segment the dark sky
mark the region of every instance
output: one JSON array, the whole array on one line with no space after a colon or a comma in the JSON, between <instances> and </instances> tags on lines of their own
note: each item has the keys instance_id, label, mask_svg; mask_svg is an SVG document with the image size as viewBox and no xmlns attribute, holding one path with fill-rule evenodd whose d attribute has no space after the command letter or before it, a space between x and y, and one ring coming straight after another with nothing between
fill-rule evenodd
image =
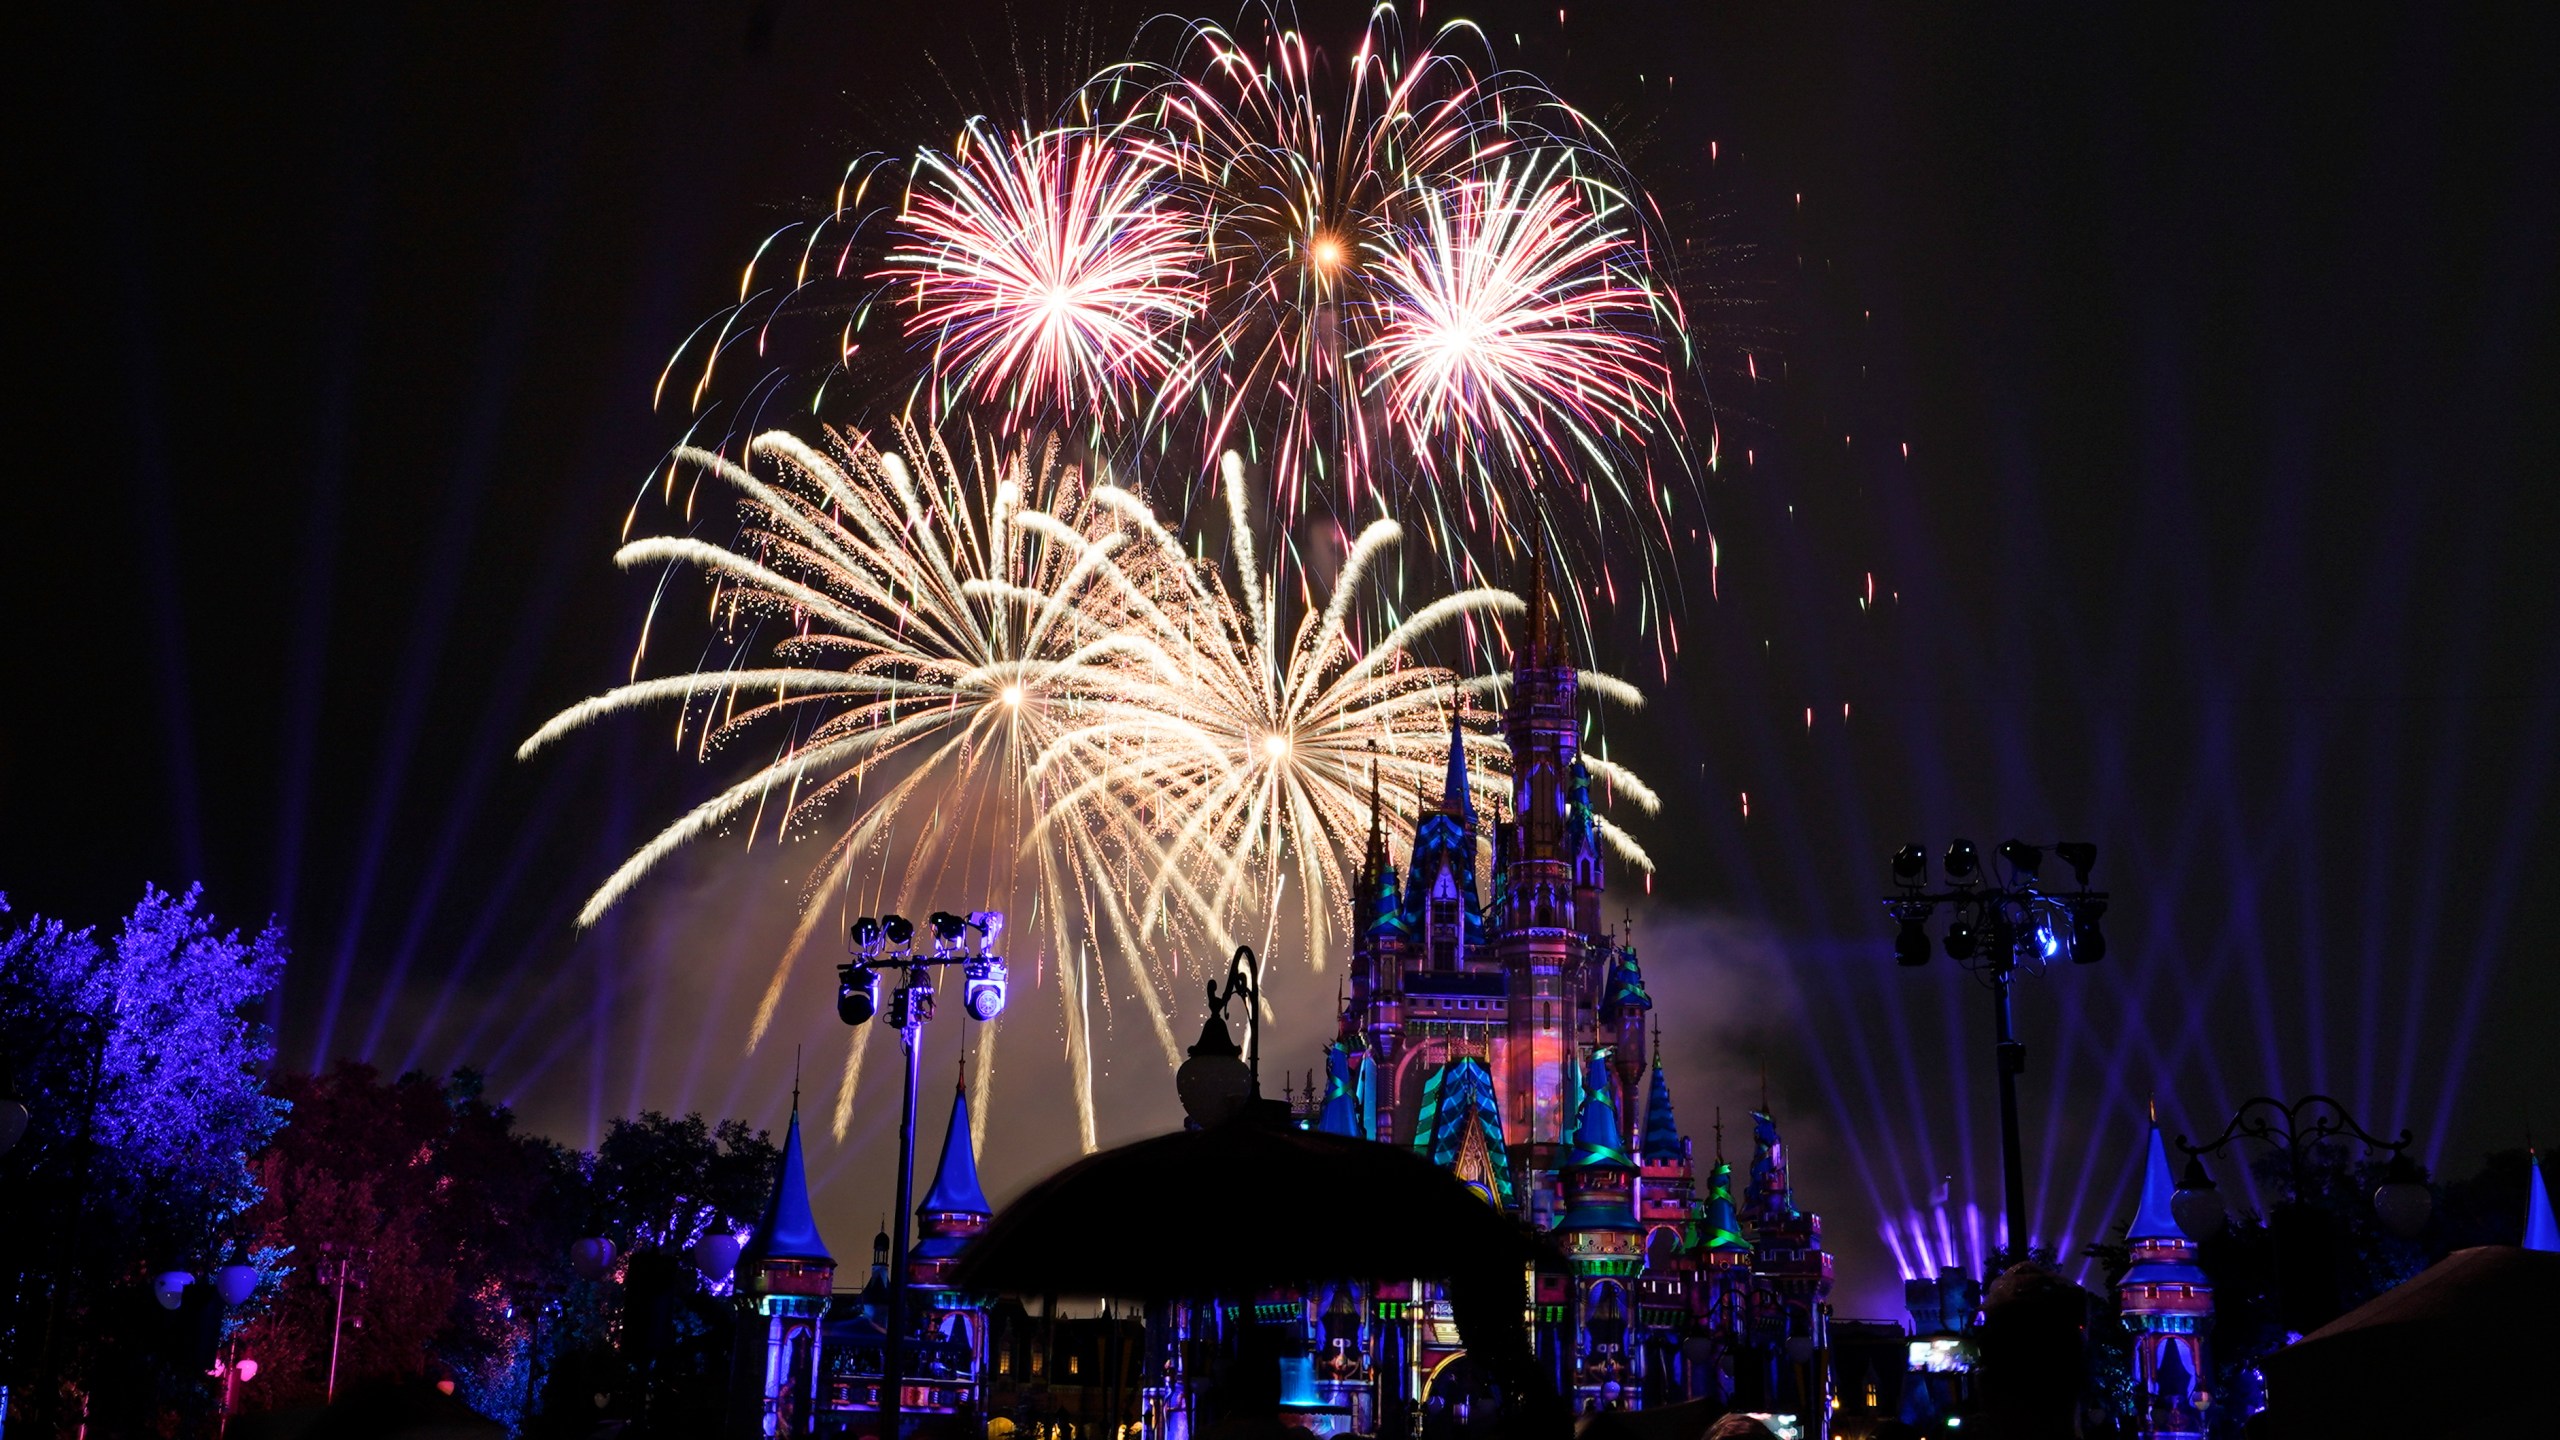
<instances>
[{"instance_id":1,"label":"dark sky","mask_svg":"<svg viewBox=\"0 0 2560 1440\"><path fill-rule=\"evenodd\" d=\"M2116 897L2108 961L2027 985L2029 1175L2042 1236L2079 1245L2120 1214L2145 1097L2177 1128L2210 1132L2249 1093L2331 1090L2461 1174L2488 1148L2560 1130L2553 798L2560 451L2560 114L2548 104L2549 7L1926 7L1748 2L1453 7L1613 129L1701 256L1687 270L1726 467L1706 488L1724 563L1672 681L1611 739L1671 803L1638 831L1665 865L1639 921L1690 1130L1754 1101L1761 1067L1843 1257L1844 1312L1890 1308L1883 1226L1997 1197L1984 1001L1950 966L1897 972L1872 898L1904 839L2089 836ZM617 855L709 786L648 722L592 733L537 766L509 755L541 717L621 675L647 592L608 564L627 507L682 422L649 406L657 369L774 227L816 211L853 154L942 139L969 113L1017 114L1126 48L1141 7L759 4L72 6L47 13L17 76L18 471L6 507L12 683L0 712L0 884L18 910L104 920L151 882L202 880L222 916L286 921L297 958L278 1011L285 1063L482 1064L536 1123L572 1139L634 1105L706 1107L778 1122L789 1046L737 1057L803 858L719 852L671 870L625 925L576 940L567 913ZM1002 1191L1066 1158L1055 1086L999 1083L991 1179ZM877 1069L851 1142L817 1157L842 1244L886 1202ZM1120 1135L1167 1123L1171 1087L1125 1020L1105 1088ZM845 1042L811 970L784 1026L830 1094ZM1302 1065L1330 987L1315 983L1281 1021ZM1309 4L1319 44L1351 37L1359 6ZM1054 1029L1054 997L1031 993L1014 1023Z\"/></svg>"}]
</instances>

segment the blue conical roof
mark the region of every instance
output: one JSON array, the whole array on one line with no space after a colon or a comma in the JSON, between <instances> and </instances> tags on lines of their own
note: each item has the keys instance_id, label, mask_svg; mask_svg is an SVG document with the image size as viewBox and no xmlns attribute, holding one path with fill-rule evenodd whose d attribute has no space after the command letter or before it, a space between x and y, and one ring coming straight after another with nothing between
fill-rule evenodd
<instances>
[{"instance_id":1,"label":"blue conical roof","mask_svg":"<svg viewBox=\"0 0 2560 1440\"><path fill-rule=\"evenodd\" d=\"M1719 1158L1711 1175L1709 1198L1699 1243L1705 1250L1725 1252L1747 1252L1753 1247L1741 1236L1732 1193L1732 1172L1730 1164Z\"/></svg>"},{"instance_id":2,"label":"blue conical roof","mask_svg":"<svg viewBox=\"0 0 2560 1440\"><path fill-rule=\"evenodd\" d=\"M964 1087L955 1087L955 1100L951 1110L943 1150L933 1183L919 1209L920 1213L988 1215L992 1213L981 1186L974 1157L969 1110Z\"/></svg>"},{"instance_id":3,"label":"blue conical roof","mask_svg":"<svg viewBox=\"0 0 2560 1440\"><path fill-rule=\"evenodd\" d=\"M2527 1217L2523 1240L2524 1249L2560 1253L2560 1222L2556 1222L2552 1203L2540 1168L2538 1154L2529 1156Z\"/></svg>"},{"instance_id":4,"label":"blue conical roof","mask_svg":"<svg viewBox=\"0 0 2560 1440\"><path fill-rule=\"evenodd\" d=\"M1601 1166L1627 1167L1628 1163L1619 1117L1610 1094L1610 1085L1604 1059L1597 1053L1591 1059L1583 1083L1583 1096L1569 1164L1580 1169Z\"/></svg>"},{"instance_id":5,"label":"blue conical roof","mask_svg":"<svg viewBox=\"0 0 2560 1440\"><path fill-rule=\"evenodd\" d=\"M1683 1144L1674 1115L1666 1076L1657 1056L1653 1070L1647 1102L1641 1150L1644 1160L1655 1162L1675 1162L1682 1158Z\"/></svg>"},{"instance_id":6,"label":"blue conical roof","mask_svg":"<svg viewBox=\"0 0 2560 1440\"><path fill-rule=\"evenodd\" d=\"M809 1201L799 1119L795 1107L787 1132L779 1180L753 1242L760 1258L816 1262L832 1266L834 1262L818 1230Z\"/></svg>"},{"instance_id":7,"label":"blue conical roof","mask_svg":"<svg viewBox=\"0 0 2560 1440\"><path fill-rule=\"evenodd\" d=\"M1360 1110L1352 1094L1352 1063L1350 1050L1338 1040L1326 1049L1327 1093L1314 1129L1324 1133L1363 1138Z\"/></svg>"},{"instance_id":8,"label":"blue conical roof","mask_svg":"<svg viewBox=\"0 0 2560 1440\"><path fill-rule=\"evenodd\" d=\"M2185 1240L2189 1238L2176 1221L2172 1207L2175 1188L2157 1121L2149 1126L2144 1181L2137 1213L2127 1235L2128 1240L2136 1242L2153 1239Z\"/></svg>"},{"instance_id":9,"label":"blue conical roof","mask_svg":"<svg viewBox=\"0 0 2560 1440\"><path fill-rule=\"evenodd\" d=\"M1461 711L1453 705L1451 716L1451 733L1443 795L1443 809L1463 819L1471 828L1477 817L1472 805Z\"/></svg>"}]
</instances>

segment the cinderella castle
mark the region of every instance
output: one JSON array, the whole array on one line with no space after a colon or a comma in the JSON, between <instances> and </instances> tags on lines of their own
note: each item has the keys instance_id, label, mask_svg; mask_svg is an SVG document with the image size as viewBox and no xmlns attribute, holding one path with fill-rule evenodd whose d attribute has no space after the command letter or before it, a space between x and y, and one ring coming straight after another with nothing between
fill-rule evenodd
<instances>
[{"instance_id":1,"label":"cinderella castle","mask_svg":"<svg viewBox=\"0 0 2560 1440\"><path fill-rule=\"evenodd\" d=\"M1425 802L1398 868L1373 787L1371 829L1349 915L1353 956L1337 1035L1324 1052L1326 1082L1292 1105L1301 1126L1411 1148L1459 1176L1487 1202L1552 1236L1567 1268L1536 1274L1531 1296L1537 1354L1578 1410L1635 1410L1693 1399L1793 1419L1797 1435L1825 1435L1832 1414L1828 1256L1818 1216L1798 1207L1779 1130L1763 1100L1739 1197L1718 1124L1703 1176L1649 1033L1650 998L1631 937L1604 922L1606 869L1580 746L1579 674L1553 619L1542 572L1534 576L1504 724L1515 779L1506 817L1484 825L1469 786L1464 733L1453 724L1443 792ZM884 1236L859 1294L830 1293L834 1263L810 1218L795 1114L773 1207L738 1272L741 1313L739 1434L864 1434L878 1428L886 1285L908 1285L912 1364L900 1403L911 1420L1018 1414L1039 1434L1134 1434L1185 1440L1205 1373L1136 1314L1077 1316L952 1290L951 1260L988 1221L963 1097L956 1095L908 1275L891 1278ZM1468 1362L1448 1300L1434 1284L1341 1284L1257 1298L1251 1322L1282 1353L1283 1409L1316 1434L1408 1435L1466 1419L1492 1397L1489 1379Z\"/></svg>"},{"instance_id":2,"label":"cinderella castle","mask_svg":"<svg viewBox=\"0 0 2560 1440\"><path fill-rule=\"evenodd\" d=\"M1830 1256L1822 1248L1820 1218L1797 1205L1776 1121L1757 1111L1748 1180L1738 1201L1719 1135L1703 1178L1647 1027L1653 1006L1631 938L1604 921L1605 864L1580 745L1578 672L1554 621L1542 570L1534 575L1504 723L1514 781L1508 816L1484 826L1469 787L1464 735L1453 726L1442 794L1422 809L1399 871L1373 789L1371 830L1349 917L1353 955L1338 1035L1325 1051L1325 1086L1299 1106L1309 1127L1414 1148L1558 1242L1571 1274L1540 1277L1535 1309L1538 1352L1580 1410L1634 1408L1708 1397L1744 1410L1798 1416L1809 1436L1828 1418ZM1462 1412L1478 1397L1446 1303L1434 1293L1350 1286L1304 1299L1305 1377L1292 1407L1317 1432L1401 1433L1414 1413ZM1479 890L1480 848L1490 840L1490 895Z\"/></svg>"}]
</instances>

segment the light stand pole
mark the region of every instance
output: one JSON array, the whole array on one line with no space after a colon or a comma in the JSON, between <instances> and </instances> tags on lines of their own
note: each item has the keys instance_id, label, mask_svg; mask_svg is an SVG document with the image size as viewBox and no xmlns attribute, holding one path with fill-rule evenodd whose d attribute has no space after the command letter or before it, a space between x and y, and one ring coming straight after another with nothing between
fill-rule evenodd
<instances>
[{"instance_id":1,"label":"light stand pole","mask_svg":"<svg viewBox=\"0 0 2560 1440\"><path fill-rule=\"evenodd\" d=\"M1909 968L1926 965L1933 954L1926 924L1937 905L1949 905L1955 914L1942 941L1947 955L1981 979L1993 995L1996 1063L2002 1125L2003 1211L2011 1251L2029 1243L2016 1079L2025 1069L2025 1048L2014 1031L2012 983L2018 973L2038 974L2055 958L2089 965L2104 957L2106 947L2100 924L2110 897L2087 887L2097 848L2086 842L2059 842L2051 849L2074 873L2076 889L2047 888L2037 879L2045 848L2013 839L2000 847L1999 857L2009 871L2005 884L1988 884L1973 843L1957 838L1946 848L1942 866L1949 889L1933 893L1927 888L1927 855L1919 844L1906 845L1892 857L1892 875L1898 891L1882 898L1888 914L1900 925L1895 944L1896 963Z\"/></svg>"},{"instance_id":2,"label":"light stand pole","mask_svg":"<svg viewBox=\"0 0 2560 1440\"><path fill-rule=\"evenodd\" d=\"M903 916L860 917L850 929L854 959L839 967L838 1016L849 1025L865 1024L875 1013L879 971L899 972L899 989L891 996L888 1021L898 1031L902 1052L903 1086L890 1274L886 1286L880 1403L882 1440L898 1440L905 1372L905 1295L912 1222L914 1137L923 1027L933 1018L936 997L932 971L937 967L958 966L964 971L964 1001L969 1014L982 1022L994 1020L1007 1002L1007 974L1004 960L992 951L1005 925L1002 912L980 911L964 917L937 911L928 919L935 936L930 955L914 954L914 924ZM981 936L975 955L962 948L971 929Z\"/></svg>"}]
</instances>

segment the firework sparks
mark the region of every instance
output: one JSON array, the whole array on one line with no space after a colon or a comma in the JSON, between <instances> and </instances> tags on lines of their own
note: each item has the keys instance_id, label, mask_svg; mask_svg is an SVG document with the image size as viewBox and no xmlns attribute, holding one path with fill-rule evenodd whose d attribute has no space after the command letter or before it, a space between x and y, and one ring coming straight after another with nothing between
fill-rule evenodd
<instances>
[{"instance_id":1,"label":"firework sparks","mask_svg":"<svg viewBox=\"0 0 2560 1440\"><path fill-rule=\"evenodd\" d=\"M787 731L778 753L650 839L599 887L580 916L591 924L673 851L722 830L809 834L832 809L846 814L812 877L795 934L773 973L748 1041L760 1042L795 963L819 925L838 910L921 908L954 893L994 898L1020 916L1058 985L1085 1146L1093 1146L1091 1000L1134 994L1169 1067L1179 1058L1164 1006L1171 967L1154 958L1260 930L1266 943L1290 904L1318 968L1355 834L1365 832L1368 777L1381 773L1403 796L1440 774L1454 715L1476 785L1505 787L1508 760L1482 708L1461 703L1499 688L1417 660L1415 649L1463 619L1521 609L1508 592L1477 588L1423 607L1363 645L1355 637L1396 526L1378 521L1352 543L1331 596L1285 627L1280 588L1260 566L1236 458L1225 461L1237 584L1184 551L1138 496L1022 448L999 460L973 445L965 463L932 437L901 431L903 457L846 434L816 448L784 433L760 436L749 451L769 475L698 450L683 457L739 492L743 527L730 546L681 537L639 539L619 552L624 567L689 566L712 579L711 613L738 664L629 684L562 711L521 746L525 756L608 714L669 701L680 707L678 732L704 759L771 725ZM837 1129L847 1127L867 1029L857 1031L838 1094ZM1611 792L1654 803L1640 780L1600 761ZM1593 693L1634 704L1632 687L1594 674ZM765 630L779 628L769 665L744 665ZM1643 853L1610 825L1621 853L1643 865Z\"/></svg>"},{"instance_id":2,"label":"firework sparks","mask_svg":"<svg viewBox=\"0 0 2560 1440\"><path fill-rule=\"evenodd\" d=\"M1162 377L1176 364L1168 336L1197 311L1200 295L1190 280L1199 256L1184 218L1165 203L1167 168L1149 147L1064 129L1009 139L973 125L962 159L923 154L899 237L878 277L894 281L909 306L907 332L932 338L938 365L985 400L1010 402L1014 412L1098 402L1117 413L1125 394Z\"/></svg>"}]
</instances>

